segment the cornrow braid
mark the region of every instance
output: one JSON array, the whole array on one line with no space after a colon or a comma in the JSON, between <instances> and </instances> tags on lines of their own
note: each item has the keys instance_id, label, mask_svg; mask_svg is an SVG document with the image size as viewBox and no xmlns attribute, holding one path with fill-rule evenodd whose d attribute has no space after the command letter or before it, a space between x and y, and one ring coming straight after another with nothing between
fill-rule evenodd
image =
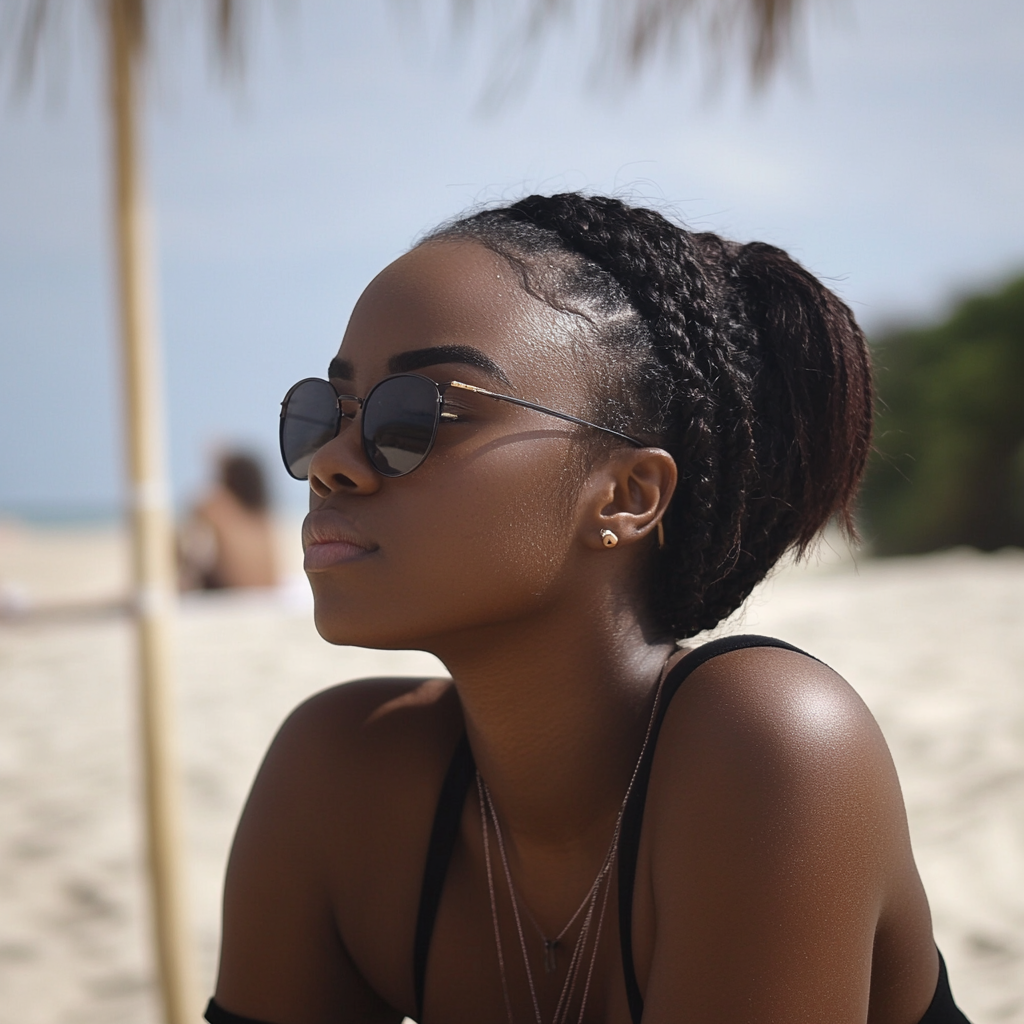
<instances>
[{"instance_id":1,"label":"cornrow braid","mask_svg":"<svg viewBox=\"0 0 1024 1024\"><path fill-rule=\"evenodd\" d=\"M582 313L596 342L615 359L620 390L597 397L597 420L666 448L679 465L680 482L665 518L668 543L654 567L652 607L659 625L681 639L712 627L736 609L788 548L804 549L834 513L852 533L851 506L870 443L871 377L864 338L844 304L781 250L759 243L741 246L710 233L690 233L656 212L606 197L569 194L530 196L511 205L474 214L442 227L428 238L467 238L479 241L514 264L527 290L560 310Z\"/></svg>"}]
</instances>

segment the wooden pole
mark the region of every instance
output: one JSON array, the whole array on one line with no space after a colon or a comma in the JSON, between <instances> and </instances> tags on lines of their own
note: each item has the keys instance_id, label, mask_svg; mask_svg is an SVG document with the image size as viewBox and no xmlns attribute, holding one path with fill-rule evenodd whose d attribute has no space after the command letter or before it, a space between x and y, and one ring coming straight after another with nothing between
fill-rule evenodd
<instances>
[{"instance_id":1,"label":"wooden pole","mask_svg":"<svg viewBox=\"0 0 1024 1024\"><path fill-rule=\"evenodd\" d=\"M171 627L176 593L172 534L164 456L163 423L151 253L142 180L138 126L142 33L140 0L107 0L109 39L109 79L115 185L114 204L127 459L130 490L136 630L147 849L157 967L165 1024L195 1024L200 1009L195 1000L182 878L181 837L174 739L170 662Z\"/></svg>"}]
</instances>

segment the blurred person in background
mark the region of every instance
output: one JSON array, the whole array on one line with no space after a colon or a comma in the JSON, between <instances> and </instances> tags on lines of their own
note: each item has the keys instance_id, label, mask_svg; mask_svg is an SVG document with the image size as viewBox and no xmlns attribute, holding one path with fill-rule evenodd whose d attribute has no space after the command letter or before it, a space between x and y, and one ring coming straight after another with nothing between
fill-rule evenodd
<instances>
[{"instance_id":1,"label":"blurred person in background","mask_svg":"<svg viewBox=\"0 0 1024 1024\"><path fill-rule=\"evenodd\" d=\"M178 548L180 585L183 590L259 587L272 587L279 583L279 573L274 543L274 532L267 487L262 466L254 455L239 451L227 451L217 459L217 480L208 493L194 508L179 534Z\"/></svg>"}]
</instances>

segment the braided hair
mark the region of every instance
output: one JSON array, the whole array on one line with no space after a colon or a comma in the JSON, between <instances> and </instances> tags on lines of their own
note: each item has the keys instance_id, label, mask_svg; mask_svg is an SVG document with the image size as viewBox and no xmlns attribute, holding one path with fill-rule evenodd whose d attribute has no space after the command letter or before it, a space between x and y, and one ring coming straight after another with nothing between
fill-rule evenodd
<instances>
[{"instance_id":1,"label":"braided hair","mask_svg":"<svg viewBox=\"0 0 1024 1024\"><path fill-rule=\"evenodd\" d=\"M469 215L439 228L427 240L476 240L510 262L527 291L560 311L574 314L608 361L607 382L589 414L597 421L666 449L679 466L679 485L664 518L667 543L653 569L653 610L658 625L681 640L714 626L736 609L788 548L802 554L832 516L853 537L852 503L870 446L873 393L867 346L849 308L782 250L763 243L740 244L678 227L657 212L605 197L571 193L528 197L510 205Z\"/></svg>"}]
</instances>

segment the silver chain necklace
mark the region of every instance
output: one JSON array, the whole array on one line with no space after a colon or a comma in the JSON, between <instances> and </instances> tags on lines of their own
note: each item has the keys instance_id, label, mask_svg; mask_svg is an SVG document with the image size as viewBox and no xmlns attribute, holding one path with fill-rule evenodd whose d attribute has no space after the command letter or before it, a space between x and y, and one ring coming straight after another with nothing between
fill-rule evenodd
<instances>
[{"instance_id":1,"label":"silver chain necklace","mask_svg":"<svg viewBox=\"0 0 1024 1024\"><path fill-rule=\"evenodd\" d=\"M582 1024L600 941L624 812L650 740L665 676L664 671L658 683L643 744L617 815L611 841L596 877L580 905L558 935L551 939L546 936L519 895L512 878L502 832L490 792L480 773L475 771L482 827L483 848L499 969L508 1024L514 1024L498 917L496 891L491 862L489 834L492 825L511 903L536 1023L543 1022L519 911L520 905L540 935L544 945L546 973L556 970L555 951L576 920L583 916L580 932L571 952L567 974L550 1024L565 1024L581 969L589 935L594 930L592 947L579 1009L578 1022Z\"/></svg>"}]
</instances>

